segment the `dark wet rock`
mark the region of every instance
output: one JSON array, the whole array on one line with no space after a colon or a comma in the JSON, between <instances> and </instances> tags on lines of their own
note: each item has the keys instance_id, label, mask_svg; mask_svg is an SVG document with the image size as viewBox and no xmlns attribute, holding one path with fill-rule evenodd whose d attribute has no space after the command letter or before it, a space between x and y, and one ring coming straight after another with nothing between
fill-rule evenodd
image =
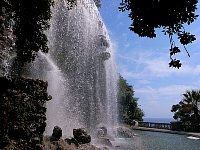
<instances>
[{"instance_id":1,"label":"dark wet rock","mask_svg":"<svg viewBox=\"0 0 200 150\"><path fill-rule=\"evenodd\" d=\"M55 126L53 130L52 136L50 137L50 141L58 141L62 136L62 130L59 126Z\"/></svg>"},{"instance_id":2,"label":"dark wet rock","mask_svg":"<svg viewBox=\"0 0 200 150\"><path fill-rule=\"evenodd\" d=\"M87 134L86 130L82 128L78 128L80 129L73 129L73 135L76 140L77 140L79 144L84 144L92 142L91 141L91 136Z\"/></svg>"},{"instance_id":3,"label":"dark wet rock","mask_svg":"<svg viewBox=\"0 0 200 150\"><path fill-rule=\"evenodd\" d=\"M73 136L75 137L70 138L66 138L64 141L62 138L62 131L60 127L56 126L55 125L52 136L45 136L43 140L43 150L73 150L77 149L84 150L102 150L90 144L91 140L91 136L87 134L86 130L82 128L77 129L73 129Z\"/></svg>"},{"instance_id":4,"label":"dark wet rock","mask_svg":"<svg viewBox=\"0 0 200 150\"><path fill-rule=\"evenodd\" d=\"M61 138L57 141L50 141L50 137L46 136L45 136L43 140L43 150L76 150L77 148L73 143L69 144L64 140Z\"/></svg>"},{"instance_id":5,"label":"dark wet rock","mask_svg":"<svg viewBox=\"0 0 200 150\"><path fill-rule=\"evenodd\" d=\"M40 144L40 138L38 137L34 137L32 140L33 144L36 144L34 145L39 144Z\"/></svg>"},{"instance_id":6,"label":"dark wet rock","mask_svg":"<svg viewBox=\"0 0 200 150\"><path fill-rule=\"evenodd\" d=\"M73 144L77 147L79 146L79 142L74 138L68 139L70 138L66 138L65 141L66 142L70 145Z\"/></svg>"},{"instance_id":7,"label":"dark wet rock","mask_svg":"<svg viewBox=\"0 0 200 150\"><path fill-rule=\"evenodd\" d=\"M70 138L66 138L65 141L67 143L70 145L73 144L77 147L78 147L83 144L87 144L91 142L91 136L87 134L86 130L84 128L80 128L78 129L73 129L73 134L74 138L73 136L70 140Z\"/></svg>"},{"instance_id":8,"label":"dark wet rock","mask_svg":"<svg viewBox=\"0 0 200 150\"><path fill-rule=\"evenodd\" d=\"M35 149L38 150L42 150L43 148L42 144L36 144Z\"/></svg>"}]
</instances>

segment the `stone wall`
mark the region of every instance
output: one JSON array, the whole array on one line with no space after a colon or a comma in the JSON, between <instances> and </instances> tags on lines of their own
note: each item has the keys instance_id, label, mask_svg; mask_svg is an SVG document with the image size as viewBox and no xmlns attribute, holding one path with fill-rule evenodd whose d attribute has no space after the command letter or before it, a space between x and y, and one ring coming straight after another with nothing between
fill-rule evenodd
<instances>
[{"instance_id":1,"label":"stone wall","mask_svg":"<svg viewBox=\"0 0 200 150\"><path fill-rule=\"evenodd\" d=\"M41 147L43 136L43 132L45 131L46 123L46 114L45 116L46 110L45 103L49 97L47 93L47 82L40 80L36 80L24 78L20 78L0 77L0 136L0 149L21 149L19 150L28 149L30 150L35 149L41 149Z\"/></svg>"}]
</instances>

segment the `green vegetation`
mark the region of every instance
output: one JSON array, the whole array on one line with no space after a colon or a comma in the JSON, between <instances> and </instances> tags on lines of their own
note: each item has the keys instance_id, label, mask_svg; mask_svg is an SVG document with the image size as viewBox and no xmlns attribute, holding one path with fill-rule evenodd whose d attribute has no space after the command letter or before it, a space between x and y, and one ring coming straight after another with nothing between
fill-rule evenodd
<instances>
[{"instance_id":1,"label":"green vegetation","mask_svg":"<svg viewBox=\"0 0 200 150\"><path fill-rule=\"evenodd\" d=\"M199 108L200 100L200 90L193 90L189 91L185 91L187 92L183 94L183 99L177 104L172 106L171 112L174 112L174 114L173 118L177 120L179 120L184 123L187 123L195 125L199 125L200 123L200 112Z\"/></svg>"},{"instance_id":2,"label":"green vegetation","mask_svg":"<svg viewBox=\"0 0 200 150\"><path fill-rule=\"evenodd\" d=\"M169 64L170 67L176 67L179 69L181 66L180 60L173 58L175 54L182 52L176 45L174 40L174 36L178 37L179 41L183 46L189 56L190 56L185 46L186 45L196 40L195 36L184 30L184 25L186 24L190 25L199 15L195 15L195 12L198 0L156 0L122 0L120 4L119 10L123 12L124 11L130 11L129 16L132 21L132 23L129 29L141 37L147 37L152 38L156 37L155 28L162 28L165 35L168 35L170 42L170 47L169 51L171 60Z\"/></svg>"},{"instance_id":3,"label":"green vegetation","mask_svg":"<svg viewBox=\"0 0 200 150\"><path fill-rule=\"evenodd\" d=\"M140 121L144 120L142 118L144 115L144 113L138 105L138 97L137 99L134 95L134 92L133 87L129 85L124 78L120 76L119 83L119 91L118 100L119 112L119 116L120 122L128 123L128 124L132 122L130 121L136 120Z\"/></svg>"},{"instance_id":4,"label":"green vegetation","mask_svg":"<svg viewBox=\"0 0 200 150\"><path fill-rule=\"evenodd\" d=\"M9 16L9 18L8 22L12 22L12 27L14 32L15 38L15 45L17 56L18 61L21 62L22 66L25 62L30 62L34 60L37 55L37 52L40 50L45 53L47 53L49 49L47 45L48 40L44 32L46 30L49 28L49 21L51 17L51 8L54 4L54 0L4 0L0 2L0 8L1 10L5 9L5 14ZM76 2L76 0L67 0L67 3L69 7L69 10Z\"/></svg>"},{"instance_id":5,"label":"green vegetation","mask_svg":"<svg viewBox=\"0 0 200 150\"><path fill-rule=\"evenodd\" d=\"M29 62L35 59L36 55L39 50L46 53L48 52L47 39L46 35L44 34L44 30L48 29L49 28L49 24L48 22L51 17L51 11L50 9L53 4L53 0L28 0L30 1L24 0L9 0L5 1L3 0L3 7L6 9L10 16L10 20L12 20L13 24L14 34L16 37L15 45L17 50L16 51L18 60L23 63L25 62Z\"/></svg>"}]
</instances>

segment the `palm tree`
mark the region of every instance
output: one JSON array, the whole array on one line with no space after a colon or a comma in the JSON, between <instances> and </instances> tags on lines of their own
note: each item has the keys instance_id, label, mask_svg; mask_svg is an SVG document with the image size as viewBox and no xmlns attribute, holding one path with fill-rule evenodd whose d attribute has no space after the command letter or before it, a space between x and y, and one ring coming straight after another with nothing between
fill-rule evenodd
<instances>
[{"instance_id":1,"label":"palm tree","mask_svg":"<svg viewBox=\"0 0 200 150\"><path fill-rule=\"evenodd\" d=\"M183 99L177 104L172 106L172 112L176 112L174 114L174 119L179 120L180 118L180 121L189 123L194 124L196 125L200 123L200 115L199 111L200 97L200 90L190 90L192 91L187 90L183 95Z\"/></svg>"},{"instance_id":2,"label":"palm tree","mask_svg":"<svg viewBox=\"0 0 200 150\"><path fill-rule=\"evenodd\" d=\"M184 98L183 96L182 102L186 104L186 108L189 109L190 109L191 113L191 119L192 123L199 123L200 119L199 121L200 116L199 111L200 93L200 90L190 90L192 91L187 90L186 93L183 94Z\"/></svg>"}]
</instances>

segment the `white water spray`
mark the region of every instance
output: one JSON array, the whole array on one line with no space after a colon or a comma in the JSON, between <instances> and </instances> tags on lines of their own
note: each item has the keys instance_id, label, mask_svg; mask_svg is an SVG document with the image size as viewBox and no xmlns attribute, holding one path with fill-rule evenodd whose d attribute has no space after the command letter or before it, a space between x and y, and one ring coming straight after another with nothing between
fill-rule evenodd
<instances>
[{"instance_id":1,"label":"white water spray","mask_svg":"<svg viewBox=\"0 0 200 150\"><path fill-rule=\"evenodd\" d=\"M117 107L117 84L118 76L114 60L114 52L107 31L93 0L78 0L76 5L72 10L68 10L64 0L57 0L53 9L53 16L52 16L50 29L47 31L47 35L49 42L48 44L50 49L49 55L46 55L40 52L38 59L33 64L29 65L27 73L31 74L32 77L42 79L48 81L48 94L54 98L47 103L47 125L45 134L51 134L54 126L58 125L63 129L63 135L72 135L73 128L85 128L90 134L94 135L96 134L96 130L99 125L103 125L110 129L111 128L117 125L118 114Z\"/></svg>"}]
</instances>

